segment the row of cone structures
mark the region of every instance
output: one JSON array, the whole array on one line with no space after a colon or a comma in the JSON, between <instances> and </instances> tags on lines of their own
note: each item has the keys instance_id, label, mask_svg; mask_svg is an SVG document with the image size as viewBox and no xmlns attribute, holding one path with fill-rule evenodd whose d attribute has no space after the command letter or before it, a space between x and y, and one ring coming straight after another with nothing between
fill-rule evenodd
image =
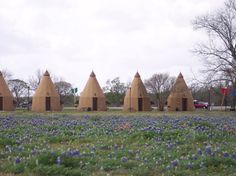
<instances>
[{"instance_id":1,"label":"row of cone structures","mask_svg":"<svg viewBox=\"0 0 236 176\"><path fill-rule=\"evenodd\" d=\"M50 75L47 70L43 76L37 89L36 90L32 100L32 111L37 112L57 111L61 111L60 97L56 90L54 85L50 77ZM79 111L107 111L106 103L106 99L100 86L96 78L96 75L92 72L89 78L83 91L80 96L78 108ZM127 91L124 100L123 111L151 111L151 105L149 97L145 87L142 81L138 72L137 72L131 84L131 87ZM193 99L192 95L187 86L185 82L182 74L180 73L176 80L174 85L168 98L167 103L168 110L173 111L191 111L195 110L193 103ZM0 73L0 111L13 111L14 107L13 102L14 98L5 81L1 72Z\"/></svg>"}]
</instances>

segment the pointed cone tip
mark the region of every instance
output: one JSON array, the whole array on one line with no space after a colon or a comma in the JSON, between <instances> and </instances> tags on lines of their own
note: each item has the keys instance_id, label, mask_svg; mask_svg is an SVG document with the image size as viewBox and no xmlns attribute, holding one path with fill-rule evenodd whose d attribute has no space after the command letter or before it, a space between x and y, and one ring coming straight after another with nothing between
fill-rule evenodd
<instances>
[{"instance_id":1,"label":"pointed cone tip","mask_svg":"<svg viewBox=\"0 0 236 176\"><path fill-rule=\"evenodd\" d=\"M96 77L95 73L92 71L90 75L90 77Z\"/></svg>"},{"instance_id":2,"label":"pointed cone tip","mask_svg":"<svg viewBox=\"0 0 236 176\"><path fill-rule=\"evenodd\" d=\"M183 78L183 76L181 72L180 72L178 76L178 78Z\"/></svg>"},{"instance_id":3,"label":"pointed cone tip","mask_svg":"<svg viewBox=\"0 0 236 176\"><path fill-rule=\"evenodd\" d=\"M46 70L46 73L45 71L44 76L50 76L49 72Z\"/></svg>"},{"instance_id":4,"label":"pointed cone tip","mask_svg":"<svg viewBox=\"0 0 236 176\"><path fill-rule=\"evenodd\" d=\"M140 78L140 74L137 72L135 75L136 78Z\"/></svg>"}]
</instances>

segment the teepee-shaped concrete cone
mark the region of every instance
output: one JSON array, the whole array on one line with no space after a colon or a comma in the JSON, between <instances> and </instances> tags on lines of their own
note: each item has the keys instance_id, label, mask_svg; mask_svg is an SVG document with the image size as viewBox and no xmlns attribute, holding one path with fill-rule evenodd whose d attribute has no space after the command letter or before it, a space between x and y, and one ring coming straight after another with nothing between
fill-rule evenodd
<instances>
[{"instance_id":1,"label":"teepee-shaped concrete cone","mask_svg":"<svg viewBox=\"0 0 236 176\"><path fill-rule=\"evenodd\" d=\"M78 110L83 111L105 111L107 110L106 103L106 99L100 86L93 71L92 71L84 89L80 96Z\"/></svg>"},{"instance_id":2,"label":"teepee-shaped concrete cone","mask_svg":"<svg viewBox=\"0 0 236 176\"><path fill-rule=\"evenodd\" d=\"M37 89L33 97L32 102L32 111L37 112L57 111L59 111L61 110L60 97L57 91L56 90L54 85L50 77L50 74L46 71L43 76Z\"/></svg>"},{"instance_id":3,"label":"teepee-shaped concrete cone","mask_svg":"<svg viewBox=\"0 0 236 176\"><path fill-rule=\"evenodd\" d=\"M150 111L151 109L150 99L148 95L145 87L142 81L138 72L137 72L132 82L131 86L127 91L124 99L124 103L123 110L126 111Z\"/></svg>"},{"instance_id":4,"label":"teepee-shaped concrete cone","mask_svg":"<svg viewBox=\"0 0 236 176\"><path fill-rule=\"evenodd\" d=\"M0 111L13 111L15 109L14 104L13 102L14 98L10 90L9 89L9 88L5 81L1 72L0 73Z\"/></svg>"},{"instance_id":5,"label":"teepee-shaped concrete cone","mask_svg":"<svg viewBox=\"0 0 236 176\"><path fill-rule=\"evenodd\" d=\"M193 98L191 93L186 84L182 74L180 73L173 87L172 88L171 92L167 100L167 104L169 112L170 111L191 111L195 110L195 108L193 102Z\"/></svg>"}]
</instances>

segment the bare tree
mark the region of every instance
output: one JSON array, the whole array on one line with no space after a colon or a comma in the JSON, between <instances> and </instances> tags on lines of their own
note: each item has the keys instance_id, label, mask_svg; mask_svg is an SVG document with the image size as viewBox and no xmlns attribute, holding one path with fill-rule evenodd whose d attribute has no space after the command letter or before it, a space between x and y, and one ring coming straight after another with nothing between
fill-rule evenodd
<instances>
[{"instance_id":1,"label":"bare tree","mask_svg":"<svg viewBox=\"0 0 236 176\"><path fill-rule=\"evenodd\" d=\"M209 39L208 42L198 44L194 50L195 53L202 57L204 64L205 68L202 72L205 74L206 82L209 83L216 81L225 81L231 85L233 89L236 89L236 4L235 0L227 0L225 3L223 8L219 9L213 13L198 17L197 17L193 23L194 28L197 29L204 30L207 34ZM234 99L232 106L235 107L235 101Z\"/></svg>"},{"instance_id":2,"label":"bare tree","mask_svg":"<svg viewBox=\"0 0 236 176\"><path fill-rule=\"evenodd\" d=\"M4 69L0 72L2 72L3 78L7 81L11 79L12 79L13 74L8 70L6 69Z\"/></svg>"},{"instance_id":3,"label":"bare tree","mask_svg":"<svg viewBox=\"0 0 236 176\"><path fill-rule=\"evenodd\" d=\"M28 90L28 86L27 83L22 80L18 79L12 79L14 80L10 80L8 81L9 87L11 91L16 99L17 106L19 106L22 102L23 104L24 99L22 98L27 97Z\"/></svg>"},{"instance_id":4,"label":"bare tree","mask_svg":"<svg viewBox=\"0 0 236 176\"><path fill-rule=\"evenodd\" d=\"M156 104L160 108L158 109L162 111L164 110L164 106L167 99L167 97L169 94L170 90L173 85L175 81L175 78L170 76L166 73L158 73L160 74L155 74L150 78L146 80L145 81L145 85L148 91L149 92L155 96Z\"/></svg>"},{"instance_id":5,"label":"bare tree","mask_svg":"<svg viewBox=\"0 0 236 176\"><path fill-rule=\"evenodd\" d=\"M43 71L39 69L35 72L35 75L30 77L28 81L29 84L31 89L34 90L36 90L38 86L43 75Z\"/></svg>"},{"instance_id":6,"label":"bare tree","mask_svg":"<svg viewBox=\"0 0 236 176\"><path fill-rule=\"evenodd\" d=\"M60 96L61 103L68 105L68 104L73 105L73 96L71 91L72 87L71 83L69 83L65 81L61 80L62 81L55 82L54 84L57 91Z\"/></svg>"},{"instance_id":7,"label":"bare tree","mask_svg":"<svg viewBox=\"0 0 236 176\"><path fill-rule=\"evenodd\" d=\"M30 85L31 90L36 90L38 86L39 85L42 78L44 74L44 71L39 69L35 72L35 75L30 77L28 81L29 87ZM64 80L60 77L55 76L52 74L50 74L51 78L54 83L63 81Z\"/></svg>"},{"instance_id":8,"label":"bare tree","mask_svg":"<svg viewBox=\"0 0 236 176\"><path fill-rule=\"evenodd\" d=\"M60 95L62 95L66 96L72 93L71 92L72 87L71 83L69 83L65 81L58 81L60 82L56 82L55 85L56 89Z\"/></svg>"},{"instance_id":9,"label":"bare tree","mask_svg":"<svg viewBox=\"0 0 236 176\"><path fill-rule=\"evenodd\" d=\"M122 104L125 94L125 90L126 92L127 88L124 83L121 82L119 77L117 77L112 80L107 80L106 85L103 89L104 90L107 101L108 104L114 106L120 106Z\"/></svg>"}]
</instances>

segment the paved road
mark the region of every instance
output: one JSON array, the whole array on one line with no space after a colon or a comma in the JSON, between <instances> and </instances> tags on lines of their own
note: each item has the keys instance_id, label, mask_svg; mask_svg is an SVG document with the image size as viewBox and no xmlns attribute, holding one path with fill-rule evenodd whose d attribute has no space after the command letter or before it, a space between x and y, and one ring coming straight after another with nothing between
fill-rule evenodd
<instances>
[{"instance_id":1,"label":"paved road","mask_svg":"<svg viewBox=\"0 0 236 176\"><path fill-rule=\"evenodd\" d=\"M225 110L225 106L220 107L222 106L211 106L210 110ZM108 107L109 110L122 110L122 107ZM232 107L228 106L226 108L227 110L231 110L229 109ZM157 107L151 107L155 110L157 110ZM165 110L167 110L167 107L165 107ZM201 110L200 108L199 110Z\"/></svg>"},{"instance_id":2,"label":"paved road","mask_svg":"<svg viewBox=\"0 0 236 176\"><path fill-rule=\"evenodd\" d=\"M224 108L224 106L220 107L222 106L211 106L211 110L225 110L225 106ZM122 107L108 107L109 110L121 110L124 108ZM76 110L76 108L74 107L64 107L64 109L71 110ZM157 107L151 107L155 110L157 110ZM230 106L226 106L228 107L226 109L229 110L230 110ZM167 110L167 107L165 107L165 110ZM203 109L198 109L201 110L205 110Z\"/></svg>"}]
</instances>

